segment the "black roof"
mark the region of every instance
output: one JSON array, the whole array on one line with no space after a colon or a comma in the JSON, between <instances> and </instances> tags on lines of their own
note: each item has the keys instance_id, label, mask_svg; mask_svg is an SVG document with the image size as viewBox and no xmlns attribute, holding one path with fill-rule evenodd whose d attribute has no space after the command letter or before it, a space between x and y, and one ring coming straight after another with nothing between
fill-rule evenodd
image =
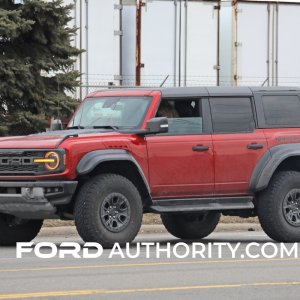
<instances>
[{"instance_id":1,"label":"black roof","mask_svg":"<svg viewBox=\"0 0 300 300\"><path fill-rule=\"evenodd\" d=\"M185 96L195 97L198 96L217 96L224 95L251 96L255 92L273 92L286 91L284 92L291 91L300 91L300 88L294 87L240 87L242 86L237 87L215 86L209 87L182 87L166 88L152 89L155 90L160 90L163 97L169 98L173 98Z\"/></svg>"},{"instance_id":2,"label":"black roof","mask_svg":"<svg viewBox=\"0 0 300 300\"><path fill-rule=\"evenodd\" d=\"M254 92L278 92L299 91L300 93L300 88L296 87L257 87L235 86L209 86L205 87L161 87L155 88L147 87L143 88L139 87L131 88L114 88L108 90L115 91L131 91L141 90L152 91L161 91L162 97L169 98L189 97L210 96L236 96L252 96ZM102 89L104 90L96 91L90 95L94 94L109 91L106 89Z\"/></svg>"}]
</instances>

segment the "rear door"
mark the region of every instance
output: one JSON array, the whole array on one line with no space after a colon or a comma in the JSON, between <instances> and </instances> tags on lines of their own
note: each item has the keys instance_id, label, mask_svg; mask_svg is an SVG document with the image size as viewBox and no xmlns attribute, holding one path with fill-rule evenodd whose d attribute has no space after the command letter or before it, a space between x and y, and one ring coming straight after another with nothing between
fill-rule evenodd
<instances>
[{"instance_id":1,"label":"rear door","mask_svg":"<svg viewBox=\"0 0 300 300\"><path fill-rule=\"evenodd\" d=\"M215 195L244 195L248 193L249 184L252 173L261 156L268 150L266 139L264 135L263 129L257 129L252 98L248 96L226 95L227 96L210 97L209 101L211 110L213 133L212 138L215 157Z\"/></svg>"},{"instance_id":2,"label":"rear door","mask_svg":"<svg viewBox=\"0 0 300 300\"><path fill-rule=\"evenodd\" d=\"M214 186L213 147L208 117L209 117L209 107L207 99L195 98L179 98L175 99L163 99L158 110L158 116L166 116L169 120L169 132L166 134L157 134L146 138L148 152L150 185L153 198L180 198L212 195Z\"/></svg>"}]
</instances>

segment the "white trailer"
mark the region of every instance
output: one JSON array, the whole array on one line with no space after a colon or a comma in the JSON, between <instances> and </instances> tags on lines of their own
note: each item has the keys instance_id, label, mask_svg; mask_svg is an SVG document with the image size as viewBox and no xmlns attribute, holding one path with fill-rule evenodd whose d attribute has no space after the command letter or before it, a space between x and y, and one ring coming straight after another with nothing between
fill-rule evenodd
<instances>
[{"instance_id":1,"label":"white trailer","mask_svg":"<svg viewBox=\"0 0 300 300\"><path fill-rule=\"evenodd\" d=\"M277 81L278 85L287 86L300 86L300 39L299 40L300 32L300 5L296 5L278 4L278 17L277 21L278 31L277 35L278 39L277 44L278 42L277 50L278 48L277 57L278 64L277 69Z\"/></svg>"},{"instance_id":2,"label":"white trailer","mask_svg":"<svg viewBox=\"0 0 300 300\"><path fill-rule=\"evenodd\" d=\"M268 5L263 3L254 4L250 3L238 3L233 12L233 20L236 22L233 28L233 37L235 36L233 43L233 69L233 80L239 85L261 85L268 80L268 68L269 64L268 53Z\"/></svg>"},{"instance_id":3,"label":"white trailer","mask_svg":"<svg viewBox=\"0 0 300 300\"><path fill-rule=\"evenodd\" d=\"M221 54L221 75L224 79L223 84L236 85L257 85L266 86L287 85L291 86L300 84L300 61L297 57L300 50L300 41L297 37L300 33L300 5L299 1L248 1L245 0L241 1L237 1L229 8L225 4L221 11L221 25L225 28L225 33L231 40L221 41L220 53L230 53L230 56ZM231 10L231 17L228 19L228 9ZM231 64L228 66L228 58L231 57Z\"/></svg>"},{"instance_id":4,"label":"white trailer","mask_svg":"<svg viewBox=\"0 0 300 300\"><path fill-rule=\"evenodd\" d=\"M63 4L73 4L74 7L72 15L73 19L70 23L70 26L74 26L78 28L77 34L74 38L73 44L78 48L85 50L77 60L75 68L82 74L81 78L82 86L79 90L77 96L80 98L84 97L87 93L91 92L93 88L106 87L112 85L119 86L121 83L121 39L122 35L121 28L121 8L119 0L65 0Z\"/></svg>"},{"instance_id":5,"label":"white trailer","mask_svg":"<svg viewBox=\"0 0 300 300\"><path fill-rule=\"evenodd\" d=\"M74 39L74 44L78 47L86 50L77 61L76 67L82 74L81 80L82 84L78 98L95 89L113 85L133 86L137 84L143 86L160 86L164 81L164 86L227 85L300 85L300 61L297 56L300 51L300 42L297 37L300 30L300 0L279 1L239 0L235 1L169 0L65 0L66 4L71 3L75 5L73 13L74 20L70 23L80 29ZM137 16L139 4L142 8Z\"/></svg>"},{"instance_id":6,"label":"white trailer","mask_svg":"<svg viewBox=\"0 0 300 300\"><path fill-rule=\"evenodd\" d=\"M123 62L122 66L124 83L128 85L134 85L136 77L136 59L137 47L140 47L141 71L140 80L141 86L158 86L164 82L164 86L207 85L216 85L217 81L218 65L217 53L218 49L218 10L216 6L217 2L213 1L159 0L145 1L143 3L141 11L140 44L136 43L136 35L138 34L136 9L137 1L124 1L122 29L123 27Z\"/></svg>"}]
</instances>

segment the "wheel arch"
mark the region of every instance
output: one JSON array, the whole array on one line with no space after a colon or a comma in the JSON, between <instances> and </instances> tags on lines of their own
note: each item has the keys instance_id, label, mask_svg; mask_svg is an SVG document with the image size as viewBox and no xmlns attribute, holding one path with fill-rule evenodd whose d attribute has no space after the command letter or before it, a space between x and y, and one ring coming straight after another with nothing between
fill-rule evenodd
<instances>
[{"instance_id":1,"label":"wheel arch","mask_svg":"<svg viewBox=\"0 0 300 300\"><path fill-rule=\"evenodd\" d=\"M111 173L120 175L125 177L135 184L139 191L141 195L145 211L153 203L150 194L150 188L148 182L144 173L142 169L132 155L125 150L119 149L112 149L110 150L98 150L87 153L79 162L77 166L76 171L78 178L90 177L98 174Z\"/></svg>"},{"instance_id":2,"label":"wheel arch","mask_svg":"<svg viewBox=\"0 0 300 300\"><path fill-rule=\"evenodd\" d=\"M251 176L249 188L250 192L257 192L265 189L268 185L271 179L276 172L287 170L300 171L300 144L286 144L282 145L279 145L269 149L261 158L255 168Z\"/></svg>"}]
</instances>

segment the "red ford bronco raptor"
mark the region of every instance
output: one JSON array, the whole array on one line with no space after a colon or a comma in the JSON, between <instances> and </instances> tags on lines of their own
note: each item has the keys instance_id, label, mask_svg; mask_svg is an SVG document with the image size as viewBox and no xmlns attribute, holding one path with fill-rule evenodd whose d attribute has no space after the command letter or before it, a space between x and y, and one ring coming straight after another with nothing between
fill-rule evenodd
<instances>
[{"instance_id":1,"label":"red ford bronco raptor","mask_svg":"<svg viewBox=\"0 0 300 300\"><path fill-rule=\"evenodd\" d=\"M8 245L32 240L38 234L44 219L74 219L78 232L84 241L99 242L105 247L110 247L116 242L123 243L132 241L140 229L143 213L153 212L161 215L162 222L170 233L181 239L202 239L215 229L221 214L245 217L258 216L263 229L273 240L284 242L300 242L300 88L199 87L189 88L137 89L106 90L92 93L83 101L71 120L66 130L48 132L21 137L5 137L0 139L0 245Z\"/></svg>"}]
</instances>

